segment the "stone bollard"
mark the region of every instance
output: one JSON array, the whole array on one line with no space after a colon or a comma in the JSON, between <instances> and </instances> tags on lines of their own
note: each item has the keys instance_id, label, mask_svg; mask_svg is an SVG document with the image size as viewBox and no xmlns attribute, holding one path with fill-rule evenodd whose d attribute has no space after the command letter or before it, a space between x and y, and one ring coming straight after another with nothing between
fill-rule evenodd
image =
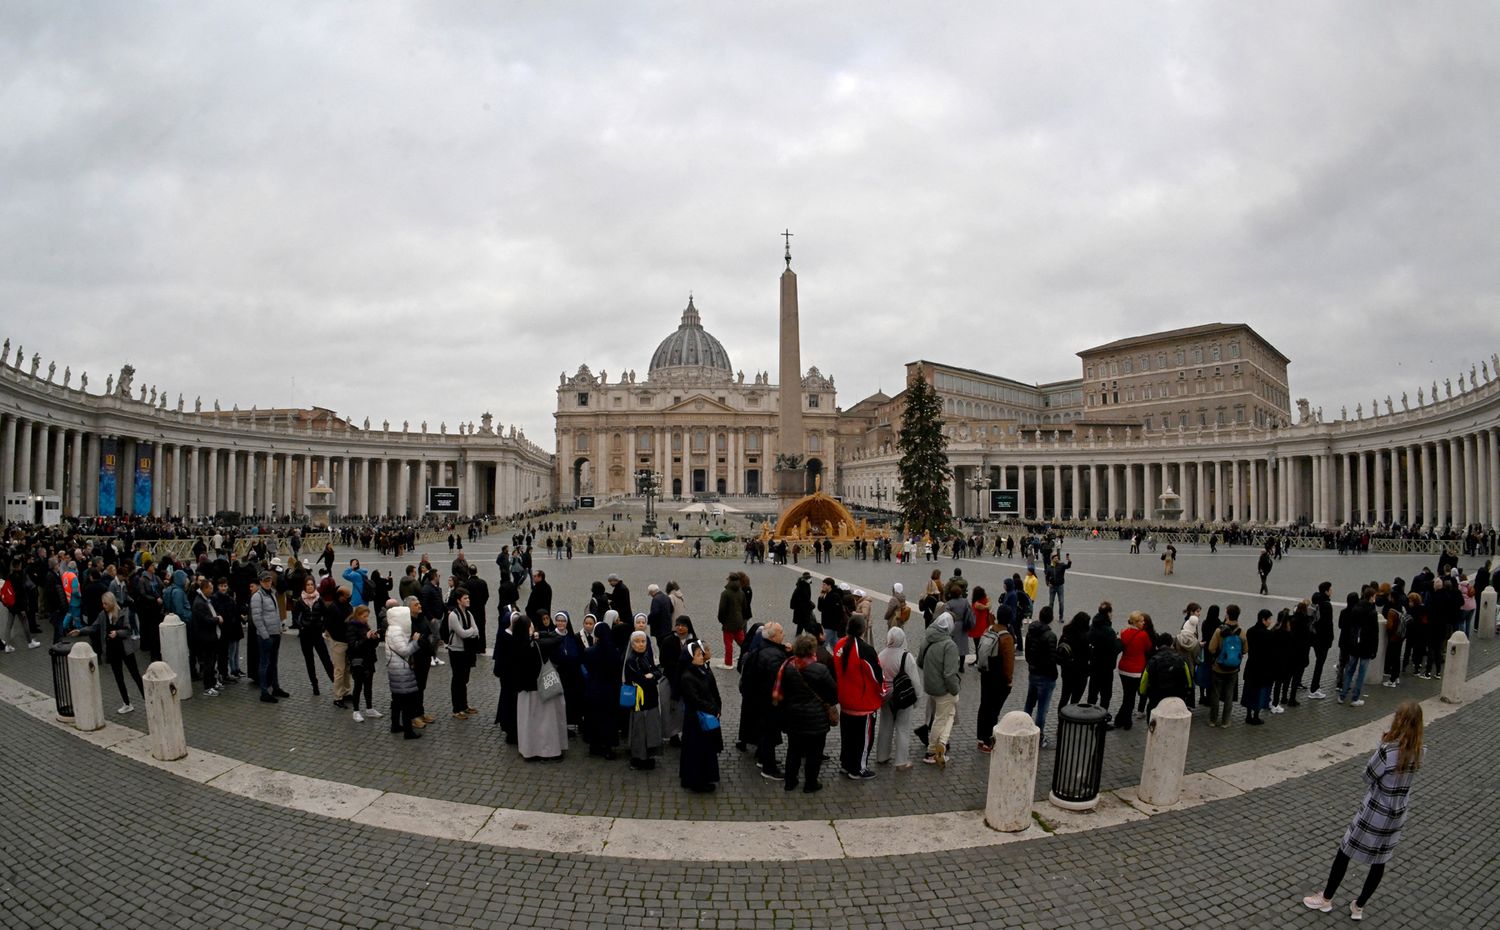
<instances>
[{"instance_id":1,"label":"stone bollard","mask_svg":"<svg viewBox=\"0 0 1500 930\"><path fill-rule=\"evenodd\" d=\"M1487 588L1481 593L1477 618L1476 638L1494 639L1497 610L1497 595L1494 588Z\"/></svg>"},{"instance_id":2,"label":"stone bollard","mask_svg":"<svg viewBox=\"0 0 1500 930\"><path fill-rule=\"evenodd\" d=\"M1371 661L1366 673L1366 687L1377 685L1383 681L1383 674L1387 652L1390 647L1386 617L1377 607L1378 621L1377 651L1375 657Z\"/></svg>"},{"instance_id":3,"label":"stone bollard","mask_svg":"<svg viewBox=\"0 0 1500 930\"><path fill-rule=\"evenodd\" d=\"M69 682L74 708L74 726L81 730L90 731L101 729L105 723L98 659L90 644L86 641L77 643L73 646L67 658Z\"/></svg>"},{"instance_id":4,"label":"stone bollard","mask_svg":"<svg viewBox=\"0 0 1500 930\"><path fill-rule=\"evenodd\" d=\"M153 662L142 677L145 687L146 716L150 741L150 755L161 761L170 761L184 757L187 750L177 685L178 677L166 662Z\"/></svg>"},{"instance_id":5,"label":"stone bollard","mask_svg":"<svg viewBox=\"0 0 1500 930\"><path fill-rule=\"evenodd\" d=\"M1157 807L1168 807L1176 803L1180 797L1190 736L1191 713L1181 698L1171 697L1164 700L1151 712L1138 796L1142 802Z\"/></svg>"},{"instance_id":6,"label":"stone bollard","mask_svg":"<svg viewBox=\"0 0 1500 930\"><path fill-rule=\"evenodd\" d=\"M996 740L990 766L986 801L985 820L988 826L999 831L1018 832L1027 829L1032 823L1031 807L1035 791L1039 754L1040 730L1028 715L1020 711L1013 711L1006 714L993 731Z\"/></svg>"},{"instance_id":7,"label":"stone bollard","mask_svg":"<svg viewBox=\"0 0 1500 930\"><path fill-rule=\"evenodd\" d=\"M1463 702L1466 689L1467 667L1470 646L1469 641L1462 631L1458 630L1453 633L1447 643L1440 700L1445 703L1459 704Z\"/></svg>"},{"instance_id":8,"label":"stone bollard","mask_svg":"<svg viewBox=\"0 0 1500 930\"><path fill-rule=\"evenodd\" d=\"M190 699L193 695L190 660L185 623L176 614L168 614L160 625L161 650L164 662L176 674L178 698L183 701Z\"/></svg>"}]
</instances>

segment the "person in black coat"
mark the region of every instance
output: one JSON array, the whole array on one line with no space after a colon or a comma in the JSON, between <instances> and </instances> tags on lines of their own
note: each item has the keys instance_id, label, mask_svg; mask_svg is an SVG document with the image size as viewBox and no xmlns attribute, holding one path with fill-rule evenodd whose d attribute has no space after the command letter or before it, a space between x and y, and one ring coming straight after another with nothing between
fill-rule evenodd
<instances>
[{"instance_id":1,"label":"person in black coat","mask_svg":"<svg viewBox=\"0 0 1500 930\"><path fill-rule=\"evenodd\" d=\"M711 657L708 648L699 640L688 644L690 663L682 671L680 680L685 711L679 773L682 786L690 791L705 793L714 791L720 778L718 757L722 749L722 729L718 722L722 707L714 674L707 665ZM710 717L712 726L704 727L709 722Z\"/></svg>"},{"instance_id":2,"label":"person in black coat","mask_svg":"<svg viewBox=\"0 0 1500 930\"><path fill-rule=\"evenodd\" d=\"M772 698L776 675L791 653L784 643L784 627L774 621L761 627L758 650L744 658L741 673L741 730L750 732L751 738L745 741L756 744L756 759L764 778L783 778L784 774L777 762L777 748L781 742L781 728Z\"/></svg>"},{"instance_id":3,"label":"person in black coat","mask_svg":"<svg viewBox=\"0 0 1500 930\"><path fill-rule=\"evenodd\" d=\"M552 590L543 570L538 569L532 573L533 584L525 608L525 615L530 621L534 630L541 633L547 626L543 615L550 615L552 607Z\"/></svg>"},{"instance_id":4,"label":"person in black coat","mask_svg":"<svg viewBox=\"0 0 1500 930\"><path fill-rule=\"evenodd\" d=\"M789 604L794 625L795 635L798 636L807 631L814 621L815 613L815 606L810 586L811 574L804 571L796 583Z\"/></svg>"},{"instance_id":5,"label":"person in black coat","mask_svg":"<svg viewBox=\"0 0 1500 930\"><path fill-rule=\"evenodd\" d=\"M837 588L831 578L826 578L822 581L818 601L819 624L822 628L826 643L831 648L834 642L843 637L847 622L842 593Z\"/></svg>"},{"instance_id":6,"label":"person in black coat","mask_svg":"<svg viewBox=\"0 0 1500 930\"><path fill-rule=\"evenodd\" d=\"M585 684L583 665L585 647L581 636L573 629L570 616L563 610L553 615L554 635L542 643L543 656L550 661L558 673L563 686L567 724L570 735L576 735L583 721Z\"/></svg>"},{"instance_id":7,"label":"person in black coat","mask_svg":"<svg viewBox=\"0 0 1500 930\"><path fill-rule=\"evenodd\" d=\"M1261 712L1269 707L1272 687L1278 670L1277 652L1273 642L1274 633L1270 630L1275 615L1268 609L1262 608L1257 615L1257 622L1246 631L1244 650L1249 662L1244 666L1241 703L1247 712L1247 725L1262 725Z\"/></svg>"},{"instance_id":8,"label":"person in black coat","mask_svg":"<svg viewBox=\"0 0 1500 930\"><path fill-rule=\"evenodd\" d=\"M1093 617L1086 637L1089 674L1087 702L1093 706L1107 708L1111 705L1116 662L1121 650L1118 634L1113 629L1110 613L1112 609L1106 610L1103 604L1100 611ZM1113 725L1106 723L1107 729Z\"/></svg>"},{"instance_id":9,"label":"person in black coat","mask_svg":"<svg viewBox=\"0 0 1500 930\"><path fill-rule=\"evenodd\" d=\"M610 607L609 598L603 583L595 580L591 586L590 598L587 613L592 615L598 620L603 620Z\"/></svg>"},{"instance_id":10,"label":"person in black coat","mask_svg":"<svg viewBox=\"0 0 1500 930\"><path fill-rule=\"evenodd\" d=\"M615 758L614 748L618 740L620 710L619 706L621 657L616 649L610 631L601 622L595 625L594 643L585 650L583 658L584 683L582 734L591 754L610 760Z\"/></svg>"},{"instance_id":11,"label":"person in black coat","mask_svg":"<svg viewBox=\"0 0 1500 930\"><path fill-rule=\"evenodd\" d=\"M505 731L507 745L517 745L519 741L517 714L517 696L530 656L525 654L536 651L531 648L533 631L531 620L523 613L518 611L512 613L508 630L504 636L497 635L495 650L495 673L500 682L499 696L497 705L496 722Z\"/></svg>"},{"instance_id":12,"label":"person in black coat","mask_svg":"<svg viewBox=\"0 0 1500 930\"><path fill-rule=\"evenodd\" d=\"M199 585L199 595L193 600L191 608L190 636L194 644L193 654L198 665L204 696L217 696L215 672L219 619L212 605L213 583L204 578Z\"/></svg>"},{"instance_id":13,"label":"person in black coat","mask_svg":"<svg viewBox=\"0 0 1500 930\"><path fill-rule=\"evenodd\" d=\"M1082 701L1091 675L1091 667L1088 638L1090 629L1090 616L1085 612L1080 611L1064 626L1061 632L1059 649L1063 659L1061 666L1062 690L1058 708Z\"/></svg>"},{"instance_id":14,"label":"person in black coat","mask_svg":"<svg viewBox=\"0 0 1500 930\"><path fill-rule=\"evenodd\" d=\"M822 790L819 774L828 731L832 727L827 708L837 705L837 688L832 672L817 657L818 640L811 634L802 634L794 641L793 656L779 670L773 694L788 741L784 788L788 791L797 788L799 768L804 772L803 792L810 793Z\"/></svg>"},{"instance_id":15,"label":"person in black coat","mask_svg":"<svg viewBox=\"0 0 1500 930\"><path fill-rule=\"evenodd\" d=\"M1309 687L1309 696L1313 698L1322 698L1326 695L1321 689L1321 679L1327 655L1335 641L1334 615L1331 594L1332 582L1326 581L1320 584L1311 599L1313 609L1311 638L1314 657L1314 668Z\"/></svg>"}]
</instances>

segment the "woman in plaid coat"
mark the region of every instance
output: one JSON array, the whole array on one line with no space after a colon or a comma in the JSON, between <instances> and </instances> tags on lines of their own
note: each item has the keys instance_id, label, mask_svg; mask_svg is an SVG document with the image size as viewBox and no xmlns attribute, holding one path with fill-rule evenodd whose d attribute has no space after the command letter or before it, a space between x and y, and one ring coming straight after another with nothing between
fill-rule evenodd
<instances>
[{"instance_id":1,"label":"woman in plaid coat","mask_svg":"<svg viewBox=\"0 0 1500 930\"><path fill-rule=\"evenodd\" d=\"M1410 790L1421 761L1422 751L1423 716L1420 704L1408 701L1398 707L1389 730L1383 735L1379 746L1368 762L1364 775L1367 791L1359 810L1343 838L1323 892L1303 898L1306 907L1327 913L1332 910L1332 898L1343 878L1350 859L1368 864L1369 871L1360 896L1350 903L1350 917L1362 920L1364 907L1380 882L1385 866L1399 841L1408 812Z\"/></svg>"}]
</instances>

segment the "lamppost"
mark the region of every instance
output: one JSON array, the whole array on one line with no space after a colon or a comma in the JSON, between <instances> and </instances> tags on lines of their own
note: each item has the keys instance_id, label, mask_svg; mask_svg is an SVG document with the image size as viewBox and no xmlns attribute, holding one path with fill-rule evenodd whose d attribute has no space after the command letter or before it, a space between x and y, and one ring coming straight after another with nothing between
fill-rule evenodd
<instances>
[{"instance_id":1,"label":"lamppost","mask_svg":"<svg viewBox=\"0 0 1500 930\"><path fill-rule=\"evenodd\" d=\"M883 488L881 478L877 477L875 489L871 494L875 501L877 510L883 510L882 503L885 498L889 496L889 492L886 492Z\"/></svg>"},{"instance_id":2,"label":"lamppost","mask_svg":"<svg viewBox=\"0 0 1500 930\"><path fill-rule=\"evenodd\" d=\"M646 508L646 514L643 526L643 535L655 537L657 531L655 517L654 500L662 485L663 475L659 472L649 472L643 471L636 474L637 491L645 496Z\"/></svg>"},{"instance_id":3,"label":"lamppost","mask_svg":"<svg viewBox=\"0 0 1500 930\"><path fill-rule=\"evenodd\" d=\"M968 478L968 484L976 493L976 513L980 522L984 523L986 518L982 502L984 493L990 488L992 482L990 477L986 475L975 475Z\"/></svg>"}]
</instances>

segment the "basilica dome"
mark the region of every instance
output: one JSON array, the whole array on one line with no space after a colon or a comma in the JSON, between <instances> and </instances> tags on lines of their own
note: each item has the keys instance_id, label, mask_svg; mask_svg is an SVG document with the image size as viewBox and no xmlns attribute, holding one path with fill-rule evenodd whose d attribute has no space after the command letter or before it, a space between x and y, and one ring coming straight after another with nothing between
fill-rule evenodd
<instances>
[{"instance_id":1,"label":"basilica dome","mask_svg":"<svg viewBox=\"0 0 1500 930\"><path fill-rule=\"evenodd\" d=\"M662 374L701 375L714 379L728 378L732 371L730 360L722 344L702 328L701 319L690 297L678 329L661 342L653 354L647 377Z\"/></svg>"}]
</instances>

